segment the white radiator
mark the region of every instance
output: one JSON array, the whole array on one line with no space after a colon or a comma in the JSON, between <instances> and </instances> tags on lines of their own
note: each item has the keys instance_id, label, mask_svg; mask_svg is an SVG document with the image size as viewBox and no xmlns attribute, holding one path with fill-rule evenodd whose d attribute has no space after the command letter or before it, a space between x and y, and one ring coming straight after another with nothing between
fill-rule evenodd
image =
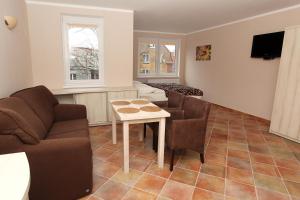
<instances>
[{"instance_id":1,"label":"white radiator","mask_svg":"<svg viewBox=\"0 0 300 200\"><path fill-rule=\"evenodd\" d=\"M180 82L179 78L173 78L171 79L148 79L147 83L148 82L149 83L175 83L179 84Z\"/></svg>"},{"instance_id":2,"label":"white radiator","mask_svg":"<svg viewBox=\"0 0 300 200\"><path fill-rule=\"evenodd\" d=\"M271 120L270 132L295 141L300 143L300 27L286 28L280 64L276 89L272 115Z\"/></svg>"}]
</instances>

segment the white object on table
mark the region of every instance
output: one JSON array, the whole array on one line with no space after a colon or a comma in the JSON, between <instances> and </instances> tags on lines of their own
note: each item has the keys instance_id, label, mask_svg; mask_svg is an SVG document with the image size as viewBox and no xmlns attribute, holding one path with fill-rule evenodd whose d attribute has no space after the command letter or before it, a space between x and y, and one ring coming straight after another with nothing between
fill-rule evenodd
<instances>
[{"instance_id":1,"label":"white object on table","mask_svg":"<svg viewBox=\"0 0 300 200\"><path fill-rule=\"evenodd\" d=\"M128 101L130 102L134 100L145 100L143 99L135 99L127 100L121 99L123 100L115 100L111 101L112 111L112 136L113 144L117 144L116 127L116 119L120 120L123 124L123 143L124 165L124 172L127 173L129 172L129 124L149 123L152 122L159 122L158 150L158 164L160 168L163 168L164 162L164 157L165 135L165 121L166 117L170 117L170 113L169 113L162 109L157 112L146 112L141 110L136 113L119 113L117 109L126 107L135 108L140 108L146 106L156 106L151 103L141 105L139 104L122 105L122 106L117 105L113 105L112 102L117 101ZM143 138L143 134L141 131L139 137L141 141Z\"/></svg>"},{"instance_id":2,"label":"white object on table","mask_svg":"<svg viewBox=\"0 0 300 200\"><path fill-rule=\"evenodd\" d=\"M0 199L19 200L29 200L28 195L30 184L30 170L28 161L25 152L16 153L0 155Z\"/></svg>"}]
</instances>

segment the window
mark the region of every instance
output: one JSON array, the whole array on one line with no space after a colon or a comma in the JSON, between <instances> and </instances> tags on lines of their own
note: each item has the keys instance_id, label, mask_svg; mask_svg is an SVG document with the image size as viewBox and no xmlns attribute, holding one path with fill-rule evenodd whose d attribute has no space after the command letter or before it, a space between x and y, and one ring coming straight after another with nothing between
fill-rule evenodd
<instances>
[{"instance_id":1,"label":"window","mask_svg":"<svg viewBox=\"0 0 300 200\"><path fill-rule=\"evenodd\" d=\"M179 43L177 40L157 39L143 38L139 38L138 50L139 54L138 59L138 77L152 77L156 76L165 77L163 76L177 77L179 72L178 67Z\"/></svg>"},{"instance_id":2,"label":"window","mask_svg":"<svg viewBox=\"0 0 300 200\"><path fill-rule=\"evenodd\" d=\"M63 16L63 24L64 46L65 70L65 87L86 87L99 86L103 85L104 80L103 75L103 19L101 18L80 17L68 16Z\"/></svg>"}]
</instances>

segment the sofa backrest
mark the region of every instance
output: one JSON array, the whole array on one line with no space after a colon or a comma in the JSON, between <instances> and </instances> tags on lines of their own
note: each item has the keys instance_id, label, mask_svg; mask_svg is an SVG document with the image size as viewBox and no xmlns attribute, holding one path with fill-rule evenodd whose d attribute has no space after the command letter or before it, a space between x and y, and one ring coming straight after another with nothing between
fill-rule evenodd
<instances>
[{"instance_id":1,"label":"sofa backrest","mask_svg":"<svg viewBox=\"0 0 300 200\"><path fill-rule=\"evenodd\" d=\"M28 144L35 144L39 143L39 140L45 138L47 132L45 126L39 118L29 106L21 99L14 97L8 97L10 98L0 99L0 135L14 135L18 137L23 143Z\"/></svg>"},{"instance_id":2,"label":"sofa backrest","mask_svg":"<svg viewBox=\"0 0 300 200\"><path fill-rule=\"evenodd\" d=\"M43 123L47 131L49 131L54 121L55 116L54 113L54 106L58 104L57 100L51 92L44 86L38 86L26 89L17 92L11 95L11 96L20 98L24 100L30 107L41 120Z\"/></svg>"}]
</instances>

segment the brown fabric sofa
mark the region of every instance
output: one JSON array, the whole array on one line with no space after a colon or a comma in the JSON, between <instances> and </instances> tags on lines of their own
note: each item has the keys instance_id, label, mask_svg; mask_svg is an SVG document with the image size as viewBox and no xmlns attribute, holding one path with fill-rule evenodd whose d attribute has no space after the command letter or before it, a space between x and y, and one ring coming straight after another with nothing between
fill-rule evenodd
<instances>
[{"instance_id":1,"label":"brown fabric sofa","mask_svg":"<svg viewBox=\"0 0 300 200\"><path fill-rule=\"evenodd\" d=\"M0 100L0 154L19 152L25 151L30 165L31 179L29 198L32 200L67 200L76 199L89 194L92 190L92 153L89 136L88 123L86 116L86 110L85 106L79 105L74 105L60 104L49 90L43 86L38 86L16 92L9 97Z\"/></svg>"}]
</instances>

